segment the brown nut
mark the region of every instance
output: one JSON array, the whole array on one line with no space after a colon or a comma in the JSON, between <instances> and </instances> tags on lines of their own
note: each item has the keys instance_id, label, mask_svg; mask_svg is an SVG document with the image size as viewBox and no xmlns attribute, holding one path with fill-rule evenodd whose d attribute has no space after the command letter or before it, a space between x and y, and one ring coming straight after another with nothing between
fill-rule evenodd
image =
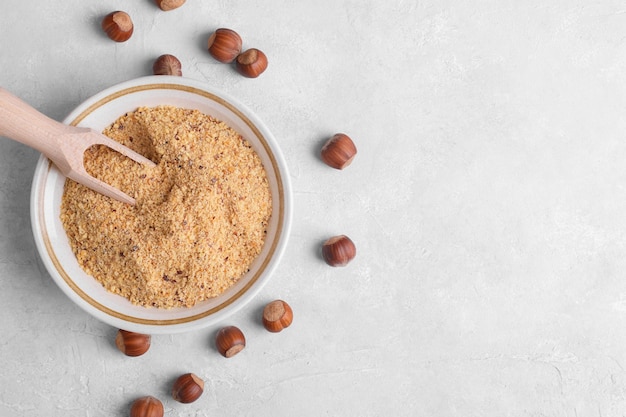
<instances>
[{"instance_id":1,"label":"brown nut","mask_svg":"<svg viewBox=\"0 0 626 417\"><path fill-rule=\"evenodd\" d=\"M154 75L167 75L182 76L181 62L174 56L169 54L164 54L156 59L153 65L153 71Z\"/></svg>"},{"instance_id":2,"label":"brown nut","mask_svg":"<svg viewBox=\"0 0 626 417\"><path fill-rule=\"evenodd\" d=\"M242 48L242 40L238 33L233 30L225 28L219 28L208 38L208 51L215 59L223 63L230 63L234 61L240 53Z\"/></svg>"},{"instance_id":3,"label":"brown nut","mask_svg":"<svg viewBox=\"0 0 626 417\"><path fill-rule=\"evenodd\" d=\"M164 413L164 409L161 401L154 397L150 396L147 396L136 399L133 403L130 410L130 417L163 417Z\"/></svg>"},{"instance_id":4,"label":"brown nut","mask_svg":"<svg viewBox=\"0 0 626 417\"><path fill-rule=\"evenodd\" d=\"M244 76L250 78L256 78L267 69L268 63L266 55L261 51L255 48L250 48L236 57L236 67L239 73Z\"/></svg>"},{"instance_id":5,"label":"brown nut","mask_svg":"<svg viewBox=\"0 0 626 417\"><path fill-rule=\"evenodd\" d=\"M267 304L264 309L262 319L264 327L269 331L274 333L279 332L290 326L293 320L293 313L291 308L284 300L276 300Z\"/></svg>"},{"instance_id":6,"label":"brown nut","mask_svg":"<svg viewBox=\"0 0 626 417\"><path fill-rule=\"evenodd\" d=\"M180 7L184 4L186 0L155 0L157 5L161 10L166 11L172 10Z\"/></svg>"},{"instance_id":7,"label":"brown nut","mask_svg":"<svg viewBox=\"0 0 626 417\"><path fill-rule=\"evenodd\" d=\"M151 342L151 335L136 333L120 329L116 335L115 344L119 350L128 356L134 357L143 355L150 348Z\"/></svg>"},{"instance_id":8,"label":"brown nut","mask_svg":"<svg viewBox=\"0 0 626 417\"><path fill-rule=\"evenodd\" d=\"M344 235L340 235L338 236L332 237L325 241L322 247L322 255L327 264L334 267L341 266L346 266L356 255L356 247L351 239Z\"/></svg>"},{"instance_id":9,"label":"brown nut","mask_svg":"<svg viewBox=\"0 0 626 417\"><path fill-rule=\"evenodd\" d=\"M188 373L180 376L173 385L172 392L172 397L177 401L183 403L190 403L195 401L202 395L204 387L204 381L193 373Z\"/></svg>"},{"instance_id":10,"label":"brown nut","mask_svg":"<svg viewBox=\"0 0 626 417\"><path fill-rule=\"evenodd\" d=\"M327 140L321 150L321 159L328 165L336 169L342 170L351 164L357 153L357 150L355 145L351 138L345 134L341 133L337 133Z\"/></svg>"},{"instance_id":11,"label":"brown nut","mask_svg":"<svg viewBox=\"0 0 626 417\"><path fill-rule=\"evenodd\" d=\"M234 326L228 326L219 330L216 336L216 346L219 353L224 357L229 358L235 355L244 349L246 341L243 332L238 328Z\"/></svg>"},{"instance_id":12,"label":"brown nut","mask_svg":"<svg viewBox=\"0 0 626 417\"><path fill-rule=\"evenodd\" d=\"M117 42L125 42L132 36L134 28L133 23L130 17L126 12L120 11L114 11L105 16L102 21L101 26L109 38Z\"/></svg>"}]
</instances>

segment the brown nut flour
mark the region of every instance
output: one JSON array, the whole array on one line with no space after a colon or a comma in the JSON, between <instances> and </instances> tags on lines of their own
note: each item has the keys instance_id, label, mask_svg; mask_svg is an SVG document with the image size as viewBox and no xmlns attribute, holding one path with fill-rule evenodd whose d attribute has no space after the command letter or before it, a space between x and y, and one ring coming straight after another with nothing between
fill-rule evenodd
<instances>
[{"instance_id":1,"label":"brown nut flour","mask_svg":"<svg viewBox=\"0 0 626 417\"><path fill-rule=\"evenodd\" d=\"M105 147L93 147L85 153L85 166L90 174L122 190L136 199L135 207L105 197L71 180L66 180L61 209L61 219L73 250L82 268L110 291L125 297L135 304L163 308L192 306L201 301L220 295L246 273L251 263L261 251L272 207L271 195L266 173L258 156L247 141L226 124L198 111L167 106L140 108L119 118L102 132L159 164L153 168L146 168Z\"/></svg>"}]
</instances>

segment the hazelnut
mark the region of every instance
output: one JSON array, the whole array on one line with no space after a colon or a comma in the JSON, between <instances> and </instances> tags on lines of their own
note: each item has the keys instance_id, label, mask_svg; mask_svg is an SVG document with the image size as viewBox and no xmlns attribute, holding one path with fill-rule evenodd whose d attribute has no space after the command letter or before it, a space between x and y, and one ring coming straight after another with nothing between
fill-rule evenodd
<instances>
[{"instance_id":1,"label":"hazelnut","mask_svg":"<svg viewBox=\"0 0 626 417\"><path fill-rule=\"evenodd\" d=\"M167 75L182 76L181 63L174 55L164 54L156 59L153 65L153 71L154 75Z\"/></svg>"},{"instance_id":2,"label":"hazelnut","mask_svg":"<svg viewBox=\"0 0 626 417\"><path fill-rule=\"evenodd\" d=\"M350 137L342 133L337 133L327 140L321 150L321 157L324 162L331 167L341 170L350 165L357 153L356 147Z\"/></svg>"},{"instance_id":3,"label":"hazelnut","mask_svg":"<svg viewBox=\"0 0 626 417\"><path fill-rule=\"evenodd\" d=\"M105 16L102 21L101 26L109 38L117 42L125 42L132 36L134 27L131 18L126 12L120 11L114 11Z\"/></svg>"},{"instance_id":4,"label":"hazelnut","mask_svg":"<svg viewBox=\"0 0 626 417\"><path fill-rule=\"evenodd\" d=\"M289 327L293 319L293 313L291 308L284 300L276 300L267 304L264 309L262 318L264 327L269 331L274 333L279 332L288 327Z\"/></svg>"},{"instance_id":5,"label":"hazelnut","mask_svg":"<svg viewBox=\"0 0 626 417\"><path fill-rule=\"evenodd\" d=\"M195 401L202 395L204 386L204 381L193 373L188 373L180 376L174 383L172 391L172 397L177 401L183 403L190 403Z\"/></svg>"},{"instance_id":6,"label":"hazelnut","mask_svg":"<svg viewBox=\"0 0 626 417\"><path fill-rule=\"evenodd\" d=\"M154 397L150 396L147 396L136 399L133 403L130 410L130 417L163 417L164 413L164 409L161 401Z\"/></svg>"},{"instance_id":7,"label":"hazelnut","mask_svg":"<svg viewBox=\"0 0 626 417\"><path fill-rule=\"evenodd\" d=\"M230 63L234 61L240 53L242 48L242 40L238 33L230 29L224 28L219 28L208 38L208 51L215 59L223 63Z\"/></svg>"},{"instance_id":8,"label":"hazelnut","mask_svg":"<svg viewBox=\"0 0 626 417\"><path fill-rule=\"evenodd\" d=\"M322 255L327 264L334 267L341 266L345 266L356 256L356 247L351 239L344 235L340 235L338 236L332 237L325 241L322 247Z\"/></svg>"},{"instance_id":9,"label":"hazelnut","mask_svg":"<svg viewBox=\"0 0 626 417\"><path fill-rule=\"evenodd\" d=\"M228 326L219 330L216 336L216 345L217 349L222 356L229 358L235 355L245 348L245 338L243 332L238 328L234 326Z\"/></svg>"},{"instance_id":10,"label":"hazelnut","mask_svg":"<svg viewBox=\"0 0 626 417\"><path fill-rule=\"evenodd\" d=\"M240 54L236 59L236 67L239 73L244 76L250 78L256 78L266 70L268 63L266 55L261 51L255 48L251 48Z\"/></svg>"},{"instance_id":11,"label":"hazelnut","mask_svg":"<svg viewBox=\"0 0 626 417\"><path fill-rule=\"evenodd\" d=\"M119 350L128 356L134 357L143 355L150 348L151 340L151 336L146 334L136 333L120 329L116 335L115 344Z\"/></svg>"},{"instance_id":12,"label":"hazelnut","mask_svg":"<svg viewBox=\"0 0 626 417\"><path fill-rule=\"evenodd\" d=\"M166 11L172 10L180 7L184 4L186 0L155 0L157 5L161 10Z\"/></svg>"}]
</instances>

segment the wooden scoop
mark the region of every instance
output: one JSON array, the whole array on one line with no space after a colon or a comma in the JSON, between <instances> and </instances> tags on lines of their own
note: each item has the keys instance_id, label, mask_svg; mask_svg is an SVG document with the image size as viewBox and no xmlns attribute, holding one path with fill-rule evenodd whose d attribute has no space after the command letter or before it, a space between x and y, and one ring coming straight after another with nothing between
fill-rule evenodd
<instances>
[{"instance_id":1,"label":"wooden scoop","mask_svg":"<svg viewBox=\"0 0 626 417\"><path fill-rule=\"evenodd\" d=\"M117 200L133 205L136 201L132 197L104 182L93 177L86 172L83 161L84 157L84 151L94 145L104 145L137 162L151 167L156 166L152 161L111 139L89 128L69 126L49 118L4 89L0 87L0 136L4 136L36 149L50 159L65 176L99 193Z\"/></svg>"}]
</instances>

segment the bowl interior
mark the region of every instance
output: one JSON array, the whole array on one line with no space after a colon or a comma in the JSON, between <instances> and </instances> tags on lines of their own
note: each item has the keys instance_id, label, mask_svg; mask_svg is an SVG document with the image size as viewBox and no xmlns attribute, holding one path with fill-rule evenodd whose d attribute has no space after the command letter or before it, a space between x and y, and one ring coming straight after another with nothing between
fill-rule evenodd
<instances>
[{"instance_id":1,"label":"bowl interior","mask_svg":"<svg viewBox=\"0 0 626 417\"><path fill-rule=\"evenodd\" d=\"M120 116L143 106L170 105L198 110L225 122L249 141L261 159L267 173L273 204L266 240L261 253L252 264L249 272L223 294L189 308L159 309L136 306L123 297L108 292L96 280L81 269L70 247L66 234L59 217L65 177L44 157L39 160L34 179L31 205L34 235L41 257L50 274L64 292L81 307L98 318L114 326L128 330L149 333L170 333L208 326L221 320L251 300L271 275L285 247L291 215L286 166L274 138L260 120L242 105L200 83L178 77L160 77L147 77L118 85L102 92L83 103L66 118L65 124L90 127L100 132Z\"/></svg>"}]
</instances>

